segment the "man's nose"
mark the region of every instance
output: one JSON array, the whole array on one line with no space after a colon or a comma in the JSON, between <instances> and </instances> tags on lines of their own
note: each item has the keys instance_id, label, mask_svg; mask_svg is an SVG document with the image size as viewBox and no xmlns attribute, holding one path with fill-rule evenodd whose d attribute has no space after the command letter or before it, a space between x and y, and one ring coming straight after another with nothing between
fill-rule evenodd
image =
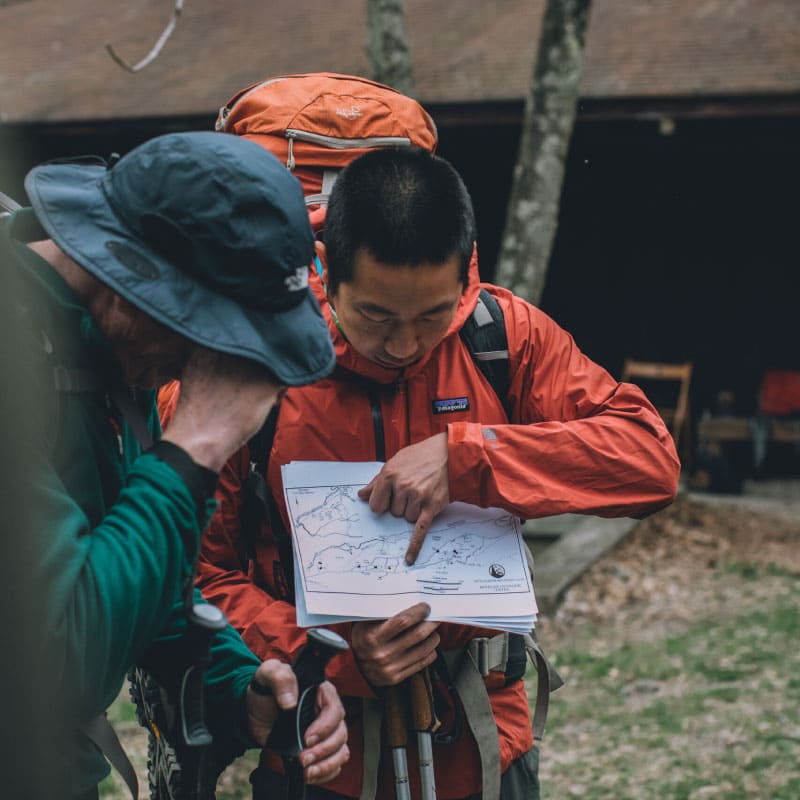
<instances>
[{"instance_id":1,"label":"man's nose","mask_svg":"<svg viewBox=\"0 0 800 800\"><path fill-rule=\"evenodd\" d=\"M404 360L412 357L417 354L418 344L418 338L414 326L410 325L399 325L394 328L386 338L384 342L384 349L389 356L398 360Z\"/></svg>"}]
</instances>

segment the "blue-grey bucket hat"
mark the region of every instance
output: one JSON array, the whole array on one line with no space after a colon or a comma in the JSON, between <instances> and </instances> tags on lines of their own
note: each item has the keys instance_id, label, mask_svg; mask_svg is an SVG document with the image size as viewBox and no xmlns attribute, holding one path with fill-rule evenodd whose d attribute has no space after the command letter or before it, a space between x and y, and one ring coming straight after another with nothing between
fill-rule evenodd
<instances>
[{"instance_id":1,"label":"blue-grey bucket hat","mask_svg":"<svg viewBox=\"0 0 800 800\"><path fill-rule=\"evenodd\" d=\"M313 238L300 184L272 154L249 140L223 133L195 132L159 136L134 149L111 167L73 163L47 164L32 169L24 184L41 225L58 246L71 258L152 318L203 346L264 364L284 385L304 385L325 376L333 369L335 358L326 323L308 286L308 267L313 257Z\"/></svg>"}]
</instances>

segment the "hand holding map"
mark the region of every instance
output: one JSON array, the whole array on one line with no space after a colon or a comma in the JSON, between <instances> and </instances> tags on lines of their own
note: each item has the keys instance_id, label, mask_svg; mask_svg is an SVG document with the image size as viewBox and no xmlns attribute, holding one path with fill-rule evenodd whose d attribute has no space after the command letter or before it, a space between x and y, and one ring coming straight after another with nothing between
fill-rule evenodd
<instances>
[{"instance_id":1,"label":"hand holding map","mask_svg":"<svg viewBox=\"0 0 800 800\"><path fill-rule=\"evenodd\" d=\"M282 467L284 492L292 530L298 625L305 626L329 624L347 620L385 619L422 600L431 606L430 619L526 634L533 627L537 608L517 518L500 509L483 509L464 503L452 503L434 519L414 565L406 565L405 555L414 525L388 513L375 515L357 491L370 482L383 465L379 463L293 462Z\"/></svg>"},{"instance_id":2,"label":"hand holding map","mask_svg":"<svg viewBox=\"0 0 800 800\"><path fill-rule=\"evenodd\" d=\"M385 463L369 483L358 492L359 498L368 500L371 511L380 514L387 510L397 517L403 517L414 524L405 558L407 564L415 562L432 521L449 503L447 434L443 432L403 448Z\"/></svg>"}]
</instances>

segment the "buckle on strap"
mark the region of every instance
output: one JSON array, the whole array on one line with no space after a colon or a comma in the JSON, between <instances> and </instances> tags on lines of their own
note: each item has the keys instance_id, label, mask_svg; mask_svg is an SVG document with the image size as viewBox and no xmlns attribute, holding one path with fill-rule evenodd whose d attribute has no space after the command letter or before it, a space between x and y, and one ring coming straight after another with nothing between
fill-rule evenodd
<instances>
[{"instance_id":1,"label":"buckle on strap","mask_svg":"<svg viewBox=\"0 0 800 800\"><path fill-rule=\"evenodd\" d=\"M505 672L508 660L509 648L509 634L502 633L492 637L478 637L470 641L466 647L467 654L476 667L480 675L485 678L492 671Z\"/></svg>"}]
</instances>

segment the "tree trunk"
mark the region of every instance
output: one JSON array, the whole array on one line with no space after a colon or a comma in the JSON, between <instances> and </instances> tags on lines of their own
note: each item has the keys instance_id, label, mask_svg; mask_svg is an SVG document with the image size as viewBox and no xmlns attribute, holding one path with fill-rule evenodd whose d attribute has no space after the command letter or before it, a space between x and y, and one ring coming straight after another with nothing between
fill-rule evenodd
<instances>
[{"instance_id":1,"label":"tree trunk","mask_svg":"<svg viewBox=\"0 0 800 800\"><path fill-rule=\"evenodd\" d=\"M410 48L403 0L367 0L367 24L368 36L367 51L373 80L387 85L411 97L415 95L411 64Z\"/></svg>"},{"instance_id":2,"label":"tree trunk","mask_svg":"<svg viewBox=\"0 0 800 800\"><path fill-rule=\"evenodd\" d=\"M556 231L560 198L567 152L576 114L584 44L591 0L548 0L544 13L540 40L529 94L526 99L519 153L513 176L513 181L496 273L496 282L535 304L539 303L545 283L548 263Z\"/></svg>"}]
</instances>

